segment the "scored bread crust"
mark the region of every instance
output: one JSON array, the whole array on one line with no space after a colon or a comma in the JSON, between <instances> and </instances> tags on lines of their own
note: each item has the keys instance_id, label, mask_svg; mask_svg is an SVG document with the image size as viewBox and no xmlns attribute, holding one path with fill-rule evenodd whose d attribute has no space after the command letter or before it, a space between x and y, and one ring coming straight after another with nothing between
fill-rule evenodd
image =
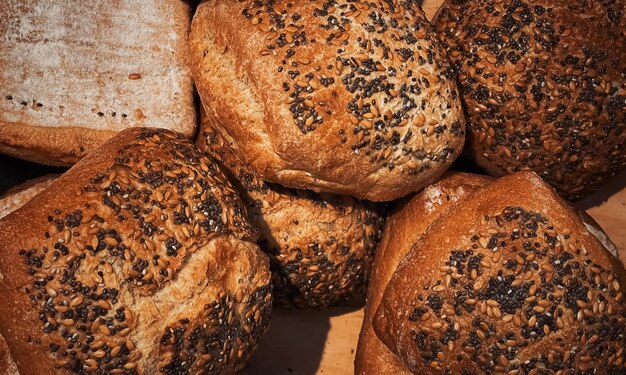
<instances>
[{"instance_id":1,"label":"scored bread crust","mask_svg":"<svg viewBox=\"0 0 626 375\"><path fill-rule=\"evenodd\" d=\"M586 228L579 215L533 172L522 172L500 178L444 214L431 226L400 264L388 285L374 320L374 328L378 336L415 373L443 372L462 373L522 371L526 373L570 369L582 372L595 369L599 373L619 373L624 371L623 348L626 344L626 303L623 298L626 273L623 266Z\"/></svg>"},{"instance_id":2,"label":"scored bread crust","mask_svg":"<svg viewBox=\"0 0 626 375\"><path fill-rule=\"evenodd\" d=\"M19 371L24 374L43 374L81 372L100 374L174 373L203 371L210 374L233 373L242 368L268 327L271 304L269 261L254 242L257 235L247 220L245 207L220 169L181 135L161 129L134 128L122 132L85 158L18 210L0 221L0 238L3 261L0 265L0 297L10 302L0 305L0 332L5 338Z\"/></svg>"},{"instance_id":3,"label":"scored bread crust","mask_svg":"<svg viewBox=\"0 0 626 375\"><path fill-rule=\"evenodd\" d=\"M201 3L194 16L190 37L191 71L207 115L212 118L219 132L233 147L233 152L260 178L289 187L349 195L373 201L392 200L418 190L439 178L461 151L465 129L460 100L449 64L421 9L414 3L368 2L274 2L270 5L252 1L238 2L217 0Z\"/></svg>"},{"instance_id":4,"label":"scored bread crust","mask_svg":"<svg viewBox=\"0 0 626 375\"><path fill-rule=\"evenodd\" d=\"M44 176L29 180L8 190L0 196L0 219L6 216L10 213L18 209L40 192L49 186L59 175L57 173Z\"/></svg>"},{"instance_id":5,"label":"scored bread crust","mask_svg":"<svg viewBox=\"0 0 626 375\"><path fill-rule=\"evenodd\" d=\"M360 333L355 359L355 375L378 374L394 374L403 375L411 373L400 359L385 346L376 335L372 326L372 319L378 307L386 286L400 262L427 229L430 224L451 207L488 183L492 178L472 174L451 172L447 174L436 183L429 186L406 201L401 203L388 217L380 244L377 248L369 283L363 323Z\"/></svg>"},{"instance_id":6,"label":"scored bread crust","mask_svg":"<svg viewBox=\"0 0 626 375\"><path fill-rule=\"evenodd\" d=\"M581 199L626 167L626 33L626 1L544 0L531 1L506 0L495 4L486 0L467 1L447 0L441 6L434 20L434 26L459 74L459 83L467 114L468 137L466 151L488 173L499 176L521 170L533 170L569 200Z\"/></svg>"},{"instance_id":7,"label":"scored bread crust","mask_svg":"<svg viewBox=\"0 0 626 375\"><path fill-rule=\"evenodd\" d=\"M258 178L245 167L233 153L230 145L225 142L204 112L200 109L201 123L197 144L199 148L218 160L231 176L233 184L247 207L250 222L259 230L259 246L270 257L273 279L273 295L277 305L283 307L324 307L364 294L374 255L375 248L381 235L384 218L382 207L347 196L328 194L318 194L310 191L286 188L276 184L267 183Z\"/></svg>"},{"instance_id":8,"label":"scored bread crust","mask_svg":"<svg viewBox=\"0 0 626 375\"><path fill-rule=\"evenodd\" d=\"M195 132L195 113L192 82L187 66L188 53L187 36L190 27L191 9L184 1L160 0L147 3L138 0L105 2L90 0L55 3L39 0L27 2L8 0L0 8L0 97L0 152L47 165L71 165L116 133L130 127L154 127L171 129L191 138Z\"/></svg>"}]
</instances>

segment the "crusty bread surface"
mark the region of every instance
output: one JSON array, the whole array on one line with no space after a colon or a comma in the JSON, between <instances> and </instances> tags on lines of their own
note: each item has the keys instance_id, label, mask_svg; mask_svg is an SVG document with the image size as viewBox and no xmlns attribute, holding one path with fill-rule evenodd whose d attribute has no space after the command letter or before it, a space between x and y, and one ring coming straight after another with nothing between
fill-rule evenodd
<instances>
[{"instance_id":1,"label":"crusty bread surface","mask_svg":"<svg viewBox=\"0 0 626 375\"><path fill-rule=\"evenodd\" d=\"M348 196L314 192L288 188L262 181L247 169L233 153L230 145L224 140L201 109L201 125L196 143L200 149L220 161L232 178L233 184L247 206L250 222L259 229L261 249L269 256L273 273L274 299L279 307L324 307L364 295L376 245L381 236L384 219L383 207Z\"/></svg>"},{"instance_id":2,"label":"crusty bread surface","mask_svg":"<svg viewBox=\"0 0 626 375\"><path fill-rule=\"evenodd\" d=\"M466 151L477 164L490 174L498 176L522 170L533 170L570 200L578 199L590 193L626 167L626 1L546 0L507 0L496 2L485 0L465 1L445 0L441 6L434 22L435 28L459 74L459 82L468 122Z\"/></svg>"},{"instance_id":3,"label":"crusty bread surface","mask_svg":"<svg viewBox=\"0 0 626 375\"><path fill-rule=\"evenodd\" d=\"M422 10L413 2L321 2L240 2L217 0L200 3L194 16L190 38L191 70L204 107L222 136L232 144L234 153L260 178L289 187L350 195L374 201L389 201L420 189L439 178L461 152L465 130L460 100L450 65Z\"/></svg>"},{"instance_id":4,"label":"crusty bread surface","mask_svg":"<svg viewBox=\"0 0 626 375\"><path fill-rule=\"evenodd\" d=\"M578 213L557 195L555 191L532 172L521 172L498 179L443 214L434 222L401 262L387 286L373 323L377 336L415 373L447 372L454 373L510 372L518 370L525 373L556 372L569 369L582 373L589 371L601 374L623 373L624 369L623 349L626 345L626 303L623 298L626 273L623 266L586 227Z\"/></svg>"},{"instance_id":5,"label":"crusty bread surface","mask_svg":"<svg viewBox=\"0 0 626 375\"><path fill-rule=\"evenodd\" d=\"M399 204L389 216L385 225L384 233L376 252L375 260L369 282L364 319L360 334L355 360L355 375L394 374L402 375L411 373L400 359L385 346L376 335L372 327L372 319L378 307L386 286L403 257L407 254L433 221L452 206L485 185L490 181L490 177L455 172L447 174L439 181Z\"/></svg>"},{"instance_id":6,"label":"crusty bread surface","mask_svg":"<svg viewBox=\"0 0 626 375\"><path fill-rule=\"evenodd\" d=\"M7 341L11 355L21 374L63 374L67 373L126 374L188 373L229 374L242 368L268 327L271 304L269 261L254 242L257 234L248 221L244 205L218 166L179 134L161 129L134 128L122 132L86 157L22 207L0 220L0 237L2 260L0 264L0 297L5 301L0 308L0 332Z\"/></svg>"}]
</instances>

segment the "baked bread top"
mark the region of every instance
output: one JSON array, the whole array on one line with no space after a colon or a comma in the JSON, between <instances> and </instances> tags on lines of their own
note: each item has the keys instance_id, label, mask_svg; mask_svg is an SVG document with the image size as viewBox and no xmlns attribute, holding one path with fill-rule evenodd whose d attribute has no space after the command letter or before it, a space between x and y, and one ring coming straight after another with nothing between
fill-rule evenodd
<instances>
[{"instance_id":1,"label":"baked bread top","mask_svg":"<svg viewBox=\"0 0 626 375\"><path fill-rule=\"evenodd\" d=\"M442 5L434 21L435 28L459 74L459 81L468 121L468 141L466 150L480 166L493 175L499 176L521 170L533 170L570 200L578 199L588 194L626 166L626 0L598 1L574 0L506 0L496 3L485 0L446 0Z\"/></svg>"},{"instance_id":2,"label":"baked bread top","mask_svg":"<svg viewBox=\"0 0 626 375\"><path fill-rule=\"evenodd\" d=\"M81 372L100 374L143 374L197 372L230 374L243 367L268 325L271 306L269 262L253 241L257 236L247 220L244 205L220 169L181 135L161 129L134 128L122 132L90 154L22 207L0 221L0 240L2 247L0 298L10 302L0 305L0 329L21 374L43 374Z\"/></svg>"},{"instance_id":3,"label":"baked bread top","mask_svg":"<svg viewBox=\"0 0 626 375\"><path fill-rule=\"evenodd\" d=\"M420 192L398 204L388 217L381 241L376 251L376 255L369 281L364 317L355 358L355 375L386 374L407 375L411 373L401 359L392 352L378 338L372 326L372 321L380 303L386 286L401 261L432 223L436 219L456 204L488 183L491 179L490 177L464 173L448 172L437 182L427 187Z\"/></svg>"},{"instance_id":4,"label":"baked bread top","mask_svg":"<svg viewBox=\"0 0 626 375\"><path fill-rule=\"evenodd\" d=\"M434 370L453 373L501 372L522 371L526 373L572 369L581 373L592 369L604 374L624 372L623 349L626 345L626 302L623 298L626 273L623 266L586 227L579 215L533 172L519 172L493 182L440 217L428 230L399 265L387 287L374 321L374 327L379 337L413 372L426 373Z\"/></svg>"},{"instance_id":5,"label":"baked bread top","mask_svg":"<svg viewBox=\"0 0 626 375\"><path fill-rule=\"evenodd\" d=\"M187 67L187 38L191 15L190 7L185 1L170 0L142 1L134 0L120 1L76 0L53 3L42 0L27 1L6 0L0 8L0 131L0 152L45 164L69 166L117 132L136 126L165 128L179 132L191 139L195 131L195 112L191 79Z\"/></svg>"},{"instance_id":6,"label":"baked bread top","mask_svg":"<svg viewBox=\"0 0 626 375\"><path fill-rule=\"evenodd\" d=\"M441 46L419 6L412 2L350 2L342 0L329 2L315 1L298 2L210 1L199 6L194 17L190 39L192 73L207 115L212 117L222 136L233 145L233 152L260 178L289 187L344 194L375 201L391 200L420 189L437 179L458 155L462 147L465 130L460 101L452 71Z\"/></svg>"}]
</instances>

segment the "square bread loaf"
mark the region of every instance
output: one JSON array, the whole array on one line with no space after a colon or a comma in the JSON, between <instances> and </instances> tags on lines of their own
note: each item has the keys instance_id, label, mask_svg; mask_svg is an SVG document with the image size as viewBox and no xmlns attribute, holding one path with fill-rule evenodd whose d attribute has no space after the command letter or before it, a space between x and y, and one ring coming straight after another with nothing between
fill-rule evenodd
<instances>
[{"instance_id":1,"label":"square bread loaf","mask_svg":"<svg viewBox=\"0 0 626 375\"><path fill-rule=\"evenodd\" d=\"M71 165L96 146L123 129L136 126L167 128L192 137L195 130L195 115L192 82L187 70L187 36L190 24L190 7L185 1L173 0L142 1L138 0L71 0L59 2L7 0L0 7L0 152L25 159L51 165Z\"/></svg>"}]
</instances>

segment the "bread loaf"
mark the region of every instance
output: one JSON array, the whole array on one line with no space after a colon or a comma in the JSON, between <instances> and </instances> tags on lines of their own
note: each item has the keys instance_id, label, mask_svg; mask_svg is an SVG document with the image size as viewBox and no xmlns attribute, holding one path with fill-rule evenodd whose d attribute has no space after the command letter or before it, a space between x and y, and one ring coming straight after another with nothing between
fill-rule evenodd
<instances>
[{"instance_id":1,"label":"bread loaf","mask_svg":"<svg viewBox=\"0 0 626 375\"><path fill-rule=\"evenodd\" d=\"M186 373L231 374L242 367L258 343L260 335L267 329L271 305L269 262L254 242L256 236L246 217L245 207L218 167L180 135L166 130L137 128L122 132L85 158L18 210L0 220L0 239L3 260L0 264L0 298L7 302L0 306L0 332L6 340L15 363L21 374L91 373L98 374L163 374Z\"/></svg>"},{"instance_id":2,"label":"bread loaf","mask_svg":"<svg viewBox=\"0 0 626 375\"><path fill-rule=\"evenodd\" d=\"M33 179L19 185L10 189L0 196L0 219L21 207L33 197L50 185L58 175L54 174L49 175Z\"/></svg>"},{"instance_id":3,"label":"bread loaf","mask_svg":"<svg viewBox=\"0 0 626 375\"><path fill-rule=\"evenodd\" d=\"M438 179L461 151L465 131L460 101L450 66L440 45L422 11L414 2L356 1L255 2L218 0L201 3L194 16L190 38L192 73L204 107L220 133L233 147L233 151L251 171L263 179L289 187L350 195L374 201L388 201L418 190Z\"/></svg>"},{"instance_id":4,"label":"bread loaf","mask_svg":"<svg viewBox=\"0 0 626 375\"><path fill-rule=\"evenodd\" d=\"M191 78L187 69L187 38L191 16L189 3L176 0L160 0L152 1L128 0L124 1L72 0L52 3L44 0L23 1L6 0L0 8L0 135L0 152L44 164L55 165L71 165L116 133L127 128L140 126L165 128L179 132L191 139L195 131L195 113Z\"/></svg>"},{"instance_id":5,"label":"bread loaf","mask_svg":"<svg viewBox=\"0 0 626 375\"><path fill-rule=\"evenodd\" d=\"M497 176L522 170L533 170L568 199L577 199L589 193L626 166L626 20L626 1L544 0L506 0L496 3L485 0L445 0L435 18L435 28L459 74L460 88L467 112L468 126L468 140L466 150L476 162L490 174Z\"/></svg>"},{"instance_id":6,"label":"bread loaf","mask_svg":"<svg viewBox=\"0 0 626 375\"><path fill-rule=\"evenodd\" d=\"M380 237L384 218L382 207L347 196L328 194L317 194L310 191L286 188L279 185L265 182L258 178L245 167L233 153L229 144L225 142L208 118L200 111L202 120L197 143L199 148L217 159L229 171L234 185L247 207L250 221L260 232L259 244L269 257L273 276L274 298L278 306L323 307L364 294L374 255L375 247Z\"/></svg>"},{"instance_id":7,"label":"bread loaf","mask_svg":"<svg viewBox=\"0 0 626 375\"><path fill-rule=\"evenodd\" d=\"M387 285L373 324L378 337L415 373L557 373L561 372L609 374L624 373L623 349L626 345L626 303L623 298L626 273L623 266L586 227L579 215L533 172L519 172L495 181L443 214L435 221L402 261Z\"/></svg>"},{"instance_id":8,"label":"bread loaf","mask_svg":"<svg viewBox=\"0 0 626 375\"><path fill-rule=\"evenodd\" d=\"M372 319L378 307L386 286L400 262L424 233L432 222L449 209L458 201L462 201L469 195L489 182L489 177L475 175L464 173L452 173L446 175L438 182L426 188L414 196L398 205L390 215L386 223L383 237L378 247L369 283L363 323L359 337L358 345L355 359L355 375L380 374L392 374L403 375L411 373L401 360L384 345L376 335L372 327Z\"/></svg>"}]
</instances>

